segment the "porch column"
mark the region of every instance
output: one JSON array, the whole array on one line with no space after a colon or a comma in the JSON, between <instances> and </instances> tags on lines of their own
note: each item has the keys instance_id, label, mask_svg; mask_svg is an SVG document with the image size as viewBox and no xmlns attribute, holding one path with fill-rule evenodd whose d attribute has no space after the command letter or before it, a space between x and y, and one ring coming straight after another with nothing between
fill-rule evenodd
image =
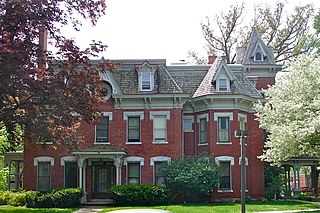
<instances>
[{"instance_id":1,"label":"porch column","mask_svg":"<svg viewBox=\"0 0 320 213\"><path fill-rule=\"evenodd\" d=\"M86 203L86 199L85 184L84 186L85 180L83 178L84 175L82 174L86 172L83 172L83 168L85 167L85 159L81 158L78 158L79 175L79 187L84 190L84 195L81 199L81 203Z\"/></svg>"},{"instance_id":2,"label":"porch column","mask_svg":"<svg viewBox=\"0 0 320 213\"><path fill-rule=\"evenodd\" d=\"M121 172L122 162L121 158L117 157L114 161L114 165L116 166L116 185L121 185Z\"/></svg>"},{"instance_id":3,"label":"porch column","mask_svg":"<svg viewBox=\"0 0 320 213\"><path fill-rule=\"evenodd\" d=\"M295 162L293 167L294 169L294 195L297 196L299 195L301 191L300 188L300 167L299 163ZM297 180L298 178L298 182L297 184Z\"/></svg>"}]
</instances>

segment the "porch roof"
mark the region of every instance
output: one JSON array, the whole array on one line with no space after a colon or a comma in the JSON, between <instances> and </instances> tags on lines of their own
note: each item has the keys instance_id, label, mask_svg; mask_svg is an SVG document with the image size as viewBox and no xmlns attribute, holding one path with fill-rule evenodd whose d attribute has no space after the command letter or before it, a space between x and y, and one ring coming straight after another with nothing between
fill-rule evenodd
<instances>
[{"instance_id":1,"label":"porch roof","mask_svg":"<svg viewBox=\"0 0 320 213\"><path fill-rule=\"evenodd\" d=\"M320 166L320 158L316 157L307 157L301 156L303 157L294 157L282 162L281 165L284 166L288 165L291 166L297 165L304 166Z\"/></svg>"},{"instance_id":2,"label":"porch roof","mask_svg":"<svg viewBox=\"0 0 320 213\"><path fill-rule=\"evenodd\" d=\"M72 154L79 155L126 155L127 153L126 151L119 149L114 148L109 145L94 145L94 146L78 150L72 152Z\"/></svg>"}]
</instances>

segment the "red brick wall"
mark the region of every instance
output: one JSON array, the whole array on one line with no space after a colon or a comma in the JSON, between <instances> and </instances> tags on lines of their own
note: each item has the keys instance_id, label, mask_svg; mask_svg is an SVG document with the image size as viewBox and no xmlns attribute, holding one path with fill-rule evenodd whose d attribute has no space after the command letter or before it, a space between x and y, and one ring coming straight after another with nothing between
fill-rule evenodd
<instances>
[{"instance_id":1,"label":"red brick wall","mask_svg":"<svg viewBox=\"0 0 320 213\"><path fill-rule=\"evenodd\" d=\"M267 89L268 87L268 85L274 85L275 83L275 78L273 77L258 77L257 81L256 82L256 88L259 90L263 89Z\"/></svg>"}]
</instances>

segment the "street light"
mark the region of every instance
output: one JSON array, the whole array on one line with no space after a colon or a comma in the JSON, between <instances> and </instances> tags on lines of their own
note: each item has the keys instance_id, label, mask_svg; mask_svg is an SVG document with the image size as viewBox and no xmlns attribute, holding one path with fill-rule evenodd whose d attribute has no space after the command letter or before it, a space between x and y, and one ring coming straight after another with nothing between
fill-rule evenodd
<instances>
[{"instance_id":1,"label":"street light","mask_svg":"<svg viewBox=\"0 0 320 213\"><path fill-rule=\"evenodd\" d=\"M241 212L244 213L245 213L245 199L246 181L246 172L245 153L245 138L249 137L247 136L249 135L247 130L236 130L235 132L235 136L236 138L240 138L241 150Z\"/></svg>"}]
</instances>

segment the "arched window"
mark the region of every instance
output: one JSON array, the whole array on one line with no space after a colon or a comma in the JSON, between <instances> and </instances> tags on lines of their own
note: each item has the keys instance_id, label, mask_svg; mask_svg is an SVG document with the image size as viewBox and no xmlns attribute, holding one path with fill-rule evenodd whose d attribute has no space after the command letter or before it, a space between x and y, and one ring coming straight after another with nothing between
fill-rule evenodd
<instances>
[{"instance_id":1,"label":"arched window","mask_svg":"<svg viewBox=\"0 0 320 213\"><path fill-rule=\"evenodd\" d=\"M262 54L260 52L256 52L255 57L255 61L262 61Z\"/></svg>"}]
</instances>

